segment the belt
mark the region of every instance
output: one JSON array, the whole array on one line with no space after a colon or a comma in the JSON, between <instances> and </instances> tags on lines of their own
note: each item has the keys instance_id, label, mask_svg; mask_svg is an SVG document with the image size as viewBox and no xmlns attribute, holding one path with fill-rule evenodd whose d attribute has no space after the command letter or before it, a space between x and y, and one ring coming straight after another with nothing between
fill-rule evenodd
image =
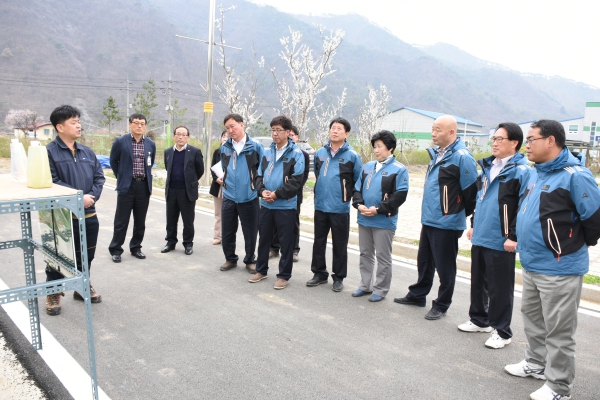
<instances>
[{"instance_id":1,"label":"belt","mask_svg":"<svg viewBox=\"0 0 600 400\"><path fill-rule=\"evenodd\" d=\"M133 177L133 181L137 182L146 181L146 177Z\"/></svg>"}]
</instances>

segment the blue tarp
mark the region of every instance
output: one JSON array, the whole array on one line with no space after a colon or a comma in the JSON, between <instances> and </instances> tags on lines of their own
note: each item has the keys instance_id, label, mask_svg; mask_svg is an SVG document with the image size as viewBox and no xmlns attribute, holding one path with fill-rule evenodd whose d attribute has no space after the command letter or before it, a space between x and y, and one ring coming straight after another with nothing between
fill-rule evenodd
<instances>
[{"instance_id":1,"label":"blue tarp","mask_svg":"<svg viewBox=\"0 0 600 400\"><path fill-rule=\"evenodd\" d=\"M110 168L110 161L109 156L101 155L96 155L96 156L102 167L103 168Z\"/></svg>"}]
</instances>

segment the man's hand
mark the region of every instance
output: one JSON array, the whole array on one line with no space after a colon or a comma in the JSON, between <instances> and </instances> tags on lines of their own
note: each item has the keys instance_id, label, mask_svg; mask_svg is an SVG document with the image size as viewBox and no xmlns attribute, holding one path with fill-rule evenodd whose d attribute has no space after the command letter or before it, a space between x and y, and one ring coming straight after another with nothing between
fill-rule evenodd
<instances>
[{"instance_id":1,"label":"man's hand","mask_svg":"<svg viewBox=\"0 0 600 400\"><path fill-rule=\"evenodd\" d=\"M271 201L271 202L276 200L277 198L276 193L274 191L270 191L272 192L269 192L269 197Z\"/></svg>"},{"instance_id":2,"label":"man's hand","mask_svg":"<svg viewBox=\"0 0 600 400\"><path fill-rule=\"evenodd\" d=\"M362 215L368 217L372 217L376 215L377 214L377 210L376 207L372 206L368 208L365 206L363 206L364 208L361 212Z\"/></svg>"},{"instance_id":3,"label":"man's hand","mask_svg":"<svg viewBox=\"0 0 600 400\"><path fill-rule=\"evenodd\" d=\"M517 245L518 243L509 239L507 239L504 244L504 249L508 252L515 252L517 247Z\"/></svg>"},{"instance_id":4,"label":"man's hand","mask_svg":"<svg viewBox=\"0 0 600 400\"><path fill-rule=\"evenodd\" d=\"M223 180L222 178L218 178L215 180L219 185L223 185Z\"/></svg>"},{"instance_id":5,"label":"man's hand","mask_svg":"<svg viewBox=\"0 0 600 400\"><path fill-rule=\"evenodd\" d=\"M93 205L95 204L95 196L87 194L85 194L83 200L84 198L84 208L88 208Z\"/></svg>"},{"instance_id":6,"label":"man's hand","mask_svg":"<svg viewBox=\"0 0 600 400\"><path fill-rule=\"evenodd\" d=\"M470 240L471 240L473 232L473 228L470 228L467 232L467 239Z\"/></svg>"}]
</instances>

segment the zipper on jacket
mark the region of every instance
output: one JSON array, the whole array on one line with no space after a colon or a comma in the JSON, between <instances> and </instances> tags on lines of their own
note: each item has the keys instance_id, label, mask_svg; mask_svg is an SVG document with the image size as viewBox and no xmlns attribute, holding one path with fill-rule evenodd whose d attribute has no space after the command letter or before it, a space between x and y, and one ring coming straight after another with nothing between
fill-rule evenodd
<instances>
[{"instance_id":1,"label":"zipper on jacket","mask_svg":"<svg viewBox=\"0 0 600 400\"><path fill-rule=\"evenodd\" d=\"M447 216L448 212L448 189L447 185L444 185L443 202L444 212L444 216Z\"/></svg>"},{"instance_id":2,"label":"zipper on jacket","mask_svg":"<svg viewBox=\"0 0 600 400\"><path fill-rule=\"evenodd\" d=\"M236 161L237 157L237 153L234 149L233 156L233 168L235 171L236 167Z\"/></svg>"},{"instance_id":3,"label":"zipper on jacket","mask_svg":"<svg viewBox=\"0 0 600 400\"><path fill-rule=\"evenodd\" d=\"M323 176L326 176L329 163L330 159L331 158L327 158L325 165Z\"/></svg>"},{"instance_id":4,"label":"zipper on jacket","mask_svg":"<svg viewBox=\"0 0 600 400\"><path fill-rule=\"evenodd\" d=\"M507 237L508 237L509 233L508 220L508 208L507 204L505 204L503 205L504 217L504 228L505 226L504 232L504 236Z\"/></svg>"},{"instance_id":5,"label":"zipper on jacket","mask_svg":"<svg viewBox=\"0 0 600 400\"><path fill-rule=\"evenodd\" d=\"M526 197L526 201L523 207L523 211L521 212L525 213L530 197L530 196L533 191L535 187L535 185L534 183L531 187L531 188Z\"/></svg>"},{"instance_id":6,"label":"zipper on jacket","mask_svg":"<svg viewBox=\"0 0 600 400\"><path fill-rule=\"evenodd\" d=\"M555 230L554 227L552 219L549 218L547 221L548 227L548 241L553 251L554 250L557 254L557 262L561 261L560 260L560 256L562 251L561 249L559 240ZM552 243L550 233L551 235L551 230L556 240L558 249L554 248L554 247Z\"/></svg>"}]
</instances>

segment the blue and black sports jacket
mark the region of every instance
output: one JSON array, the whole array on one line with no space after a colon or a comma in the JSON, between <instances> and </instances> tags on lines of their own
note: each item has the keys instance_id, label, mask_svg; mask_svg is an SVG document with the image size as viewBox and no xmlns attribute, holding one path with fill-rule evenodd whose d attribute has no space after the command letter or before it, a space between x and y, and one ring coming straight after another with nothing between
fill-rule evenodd
<instances>
[{"instance_id":1,"label":"blue and black sports jacket","mask_svg":"<svg viewBox=\"0 0 600 400\"><path fill-rule=\"evenodd\" d=\"M244 203L254 200L257 196L254 182L257 176L264 149L261 144L252 140L250 136L246 135L246 142L239 156L233 146L231 137L220 148L220 155L222 166L224 172L223 183L223 196L228 199L237 203Z\"/></svg>"},{"instance_id":2,"label":"blue and black sports jacket","mask_svg":"<svg viewBox=\"0 0 600 400\"><path fill-rule=\"evenodd\" d=\"M363 216L359 211L357 219L358 224L367 227L396 230L399 207L405 202L409 187L409 177L408 172L404 165L399 162L394 160L385 164L376 173L375 168L378 161L373 161L366 164L362 170L361 176L355 185L355 189L353 197L353 205L356 209L360 205L364 205L367 207L375 206L377 209L377 215L370 217Z\"/></svg>"},{"instance_id":3,"label":"blue and black sports jacket","mask_svg":"<svg viewBox=\"0 0 600 400\"><path fill-rule=\"evenodd\" d=\"M328 143L316 152L314 158L314 172L316 179L314 191L314 209L323 212L345 214L350 212L350 203L354 190L355 183L359 178L362 165L362 161L360 157L346 141L340 148L334 157L331 156L330 148L330 144Z\"/></svg>"},{"instance_id":4,"label":"blue and black sports jacket","mask_svg":"<svg viewBox=\"0 0 600 400\"><path fill-rule=\"evenodd\" d=\"M506 164L494 180L490 184L490 172L495 156L477 160L483 171L477 179L476 209L471 220L473 231L471 242L475 245L504 252L504 244L507 239L517 242L516 222L520 200L526 189L531 170L525 157L520 153L516 153Z\"/></svg>"},{"instance_id":5,"label":"blue and black sports jacket","mask_svg":"<svg viewBox=\"0 0 600 400\"><path fill-rule=\"evenodd\" d=\"M427 149L431 158L425 179L422 206L422 214L421 221L423 225L449 230L466 230L466 217L472 214L475 208L476 184L477 175L476 163L471 153L465 146L461 139L457 138L444 155L441 161L436 164L439 148Z\"/></svg>"},{"instance_id":6,"label":"blue and black sports jacket","mask_svg":"<svg viewBox=\"0 0 600 400\"><path fill-rule=\"evenodd\" d=\"M518 250L522 267L528 271L552 276L583 275L588 272L589 266L588 246L595 246L600 236L600 190L591 172L581 164L565 147L555 159L546 163L535 164L530 177L517 219Z\"/></svg>"},{"instance_id":7,"label":"blue and black sports jacket","mask_svg":"<svg viewBox=\"0 0 600 400\"><path fill-rule=\"evenodd\" d=\"M264 190L275 192L277 199L272 202L267 202L261 198L261 206L270 209L297 209L297 196L303 182L305 167L303 154L299 147L292 140L288 138L287 148L277 161L276 156L276 145L273 141L268 151L264 153L256 182L257 191L260 198Z\"/></svg>"}]
</instances>

